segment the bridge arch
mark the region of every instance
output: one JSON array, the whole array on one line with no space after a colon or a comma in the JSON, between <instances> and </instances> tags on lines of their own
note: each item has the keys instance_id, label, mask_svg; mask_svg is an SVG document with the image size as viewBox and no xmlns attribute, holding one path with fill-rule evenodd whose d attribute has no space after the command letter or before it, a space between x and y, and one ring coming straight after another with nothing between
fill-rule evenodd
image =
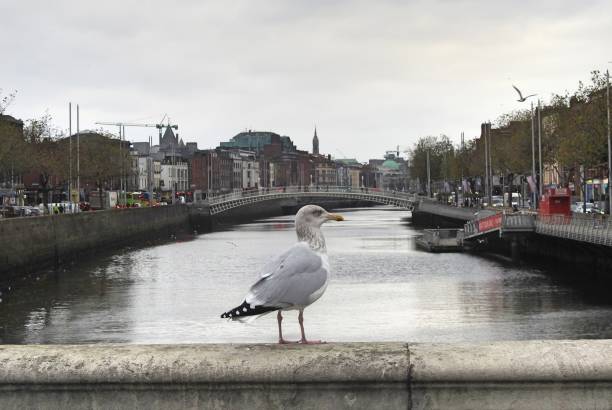
<instances>
[{"instance_id":1,"label":"bridge arch","mask_svg":"<svg viewBox=\"0 0 612 410\"><path fill-rule=\"evenodd\" d=\"M241 192L212 197L205 201L209 206L211 215L216 215L237 208L265 201L305 197L332 199L342 199L359 200L394 206L401 208L412 210L417 200L416 195L401 192L389 191L367 188L327 187L276 187L250 192Z\"/></svg>"}]
</instances>

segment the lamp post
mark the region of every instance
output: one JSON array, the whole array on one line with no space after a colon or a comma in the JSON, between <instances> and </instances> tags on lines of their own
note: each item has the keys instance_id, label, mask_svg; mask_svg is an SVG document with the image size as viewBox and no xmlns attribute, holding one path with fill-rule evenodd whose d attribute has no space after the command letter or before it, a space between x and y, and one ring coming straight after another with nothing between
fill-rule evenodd
<instances>
[{"instance_id":1,"label":"lamp post","mask_svg":"<svg viewBox=\"0 0 612 410\"><path fill-rule=\"evenodd\" d=\"M77 179L77 184L78 202L80 206L80 122L79 124L80 118L79 107L78 103L76 109L77 116L76 120L77 132L77 161L76 165ZM79 210L81 208L78 206Z\"/></svg>"},{"instance_id":2,"label":"lamp post","mask_svg":"<svg viewBox=\"0 0 612 410\"><path fill-rule=\"evenodd\" d=\"M426 163L427 165L427 197L430 198L431 196L431 182L430 165L430 161L429 148L427 151Z\"/></svg>"},{"instance_id":3,"label":"lamp post","mask_svg":"<svg viewBox=\"0 0 612 410\"><path fill-rule=\"evenodd\" d=\"M606 89L607 111L607 128L608 150L608 214L612 214L612 186L611 182L612 176L612 155L611 132L610 109L610 79L609 70L606 70Z\"/></svg>"},{"instance_id":4,"label":"lamp post","mask_svg":"<svg viewBox=\"0 0 612 410\"><path fill-rule=\"evenodd\" d=\"M533 102L531 102L531 125L532 147L532 177L535 184L535 125L533 107ZM532 202L531 206L537 208L537 195L534 190L532 193Z\"/></svg>"},{"instance_id":5,"label":"lamp post","mask_svg":"<svg viewBox=\"0 0 612 410\"><path fill-rule=\"evenodd\" d=\"M486 125L487 144L488 150L487 155L488 153L488 160L489 172L488 176L489 190L489 195L488 200L489 206L492 206L493 186L494 186L493 181L492 157L492 148L491 123L489 119Z\"/></svg>"},{"instance_id":6,"label":"lamp post","mask_svg":"<svg viewBox=\"0 0 612 410\"><path fill-rule=\"evenodd\" d=\"M543 193L543 168L542 157L541 134L541 109L540 100L538 99L537 113L538 129L538 141L539 163L539 176L538 180L539 194L540 199Z\"/></svg>"},{"instance_id":7,"label":"lamp post","mask_svg":"<svg viewBox=\"0 0 612 410\"><path fill-rule=\"evenodd\" d=\"M69 200L72 208L72 109L71 102L69 102Z\"/></svg>"},{"instance_id":8,"label":"lamp post","mask_svg":"<svg viewBox=\"0 0 612 410\"><path fill-rule=\"evenodd\" d=\"M531 102L531 125L532 147L532 179L533 177L535 182L536 171L535 166L535 121L533 107L533 102ZM532 191L532 202L531 207L537 207L537 193ZM533 94L519 100L519 102L524 102L529 98L533 97L538 94ZM541 163L541 141L540 143L540 165ZM539 117L539 99L538 101L538 119ZM539 126L538 128L538 133L540 133Z\"/></svg>"},{"instance_id":9,"label":"lamp post","mask_svg":"<svg viewBox=\"0 0 612 410\"><path fill-rule=\"evenodd\" d=\"M487 129L487 125L485 122L484 127L483 133L484 139L484 144L485 166L485 176L484 185L485 183L484 190L484 197L489 199L489 175L488 152ZM489 201L489 205L490 205L490 201L491 200L487 199Z\"/></svg>"}]
</instances>

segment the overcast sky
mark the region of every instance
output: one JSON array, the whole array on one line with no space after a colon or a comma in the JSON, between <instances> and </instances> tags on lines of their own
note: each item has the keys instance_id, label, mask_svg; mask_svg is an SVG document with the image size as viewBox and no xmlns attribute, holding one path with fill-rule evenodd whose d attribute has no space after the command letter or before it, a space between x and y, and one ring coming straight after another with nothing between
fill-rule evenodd
<instances>
[{"instance_id":1,"label":"overcast sky","mask_svg":"<svg viewBox=\"0 0 612 410\"><path fill-rule=\"evenodd\" d=\"M7 113L23 119L41 116L47 109L58 126L68 128L68 101L81 104L81 129L95 128L95 121L157 122L167 112L185 141L196 141L201 149L212 147L245 129L274 131L291 137L300 149L311 149L312 130L316 124L322 152L338 157L355 157L363 161L399 146L403 149L411 147L420 136L446 134L458 142L461 130L471 139L479 133L479 123L521 107L510 84L547 98L553 93L575 88L579 80L588 80L591 69L605 70L612 59L612 49L605 43L612 38L612 3L608 0L583 1L553 0L499 2L467 0L410 1L388 0L366 1L321 0L313 1L242 0L220 1L186 0L170 1L50 1L0 1L0 48L0 88L19 92ZM150 133L157 140L155 129L128 128L128 139L145 141Z\"/></svg>"}]
</instances>

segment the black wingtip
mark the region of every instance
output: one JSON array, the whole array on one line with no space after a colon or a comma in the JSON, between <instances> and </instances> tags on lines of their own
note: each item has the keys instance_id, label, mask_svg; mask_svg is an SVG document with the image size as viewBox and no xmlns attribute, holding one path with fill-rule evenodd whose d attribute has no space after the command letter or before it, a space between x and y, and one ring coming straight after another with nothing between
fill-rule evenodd
<instances>
[{"instance_id":1,"label":"black wingtip","mask_svg":"<svg viewBox=\"0 0 612 410\"><path fill-rule=\"evenodd\" d=\"M257 315L272 311L278 310L280 308L268 306L252 306L245 301L241 305L227 311L220 315L221 318L237 319L241 317Z\"/></svg>"}]
</instances>

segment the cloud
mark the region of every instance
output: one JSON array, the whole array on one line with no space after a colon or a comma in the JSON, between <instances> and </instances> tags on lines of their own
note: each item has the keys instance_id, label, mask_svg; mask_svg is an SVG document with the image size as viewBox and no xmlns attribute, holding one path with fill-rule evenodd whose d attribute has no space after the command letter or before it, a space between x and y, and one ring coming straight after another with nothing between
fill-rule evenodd
<instances>
[{"instance_id":1,"label":"cloud","mask_svg":"<svg viewBox=\"0 0 612 410\"><path fill-rule=\"evenodd\" d=\"M511 82L545 96L571 87L610 59L604 39L612 34L607 19L612 7L605 2L553 1L517 1L501 3L471 0L447 1L279 1L196 1L164 2L108 1L100 3L65 1L26 1L0 4L0 15L7 16L0 30L0 44L11 63L0 65L0 88L20 90L12 109L15 115L26 118L38 115L48 108L60 125L67 126L67 101L80 102L84 127L91 128L96 120L160 119L167 112L179 125L183 139L197 141L202 146L213 146L246 128L272 130L291 136L301 148L309 148L315 122L318 126L322 150L337 155L334 149L363 160L381 156L389 147L411 145L419 136L444 133L456 137L464 130L469 137L478 133L479 123L516 107ZM134 138L145 140L148 130L131 129Z\"/></svg>"}]
</instances>

